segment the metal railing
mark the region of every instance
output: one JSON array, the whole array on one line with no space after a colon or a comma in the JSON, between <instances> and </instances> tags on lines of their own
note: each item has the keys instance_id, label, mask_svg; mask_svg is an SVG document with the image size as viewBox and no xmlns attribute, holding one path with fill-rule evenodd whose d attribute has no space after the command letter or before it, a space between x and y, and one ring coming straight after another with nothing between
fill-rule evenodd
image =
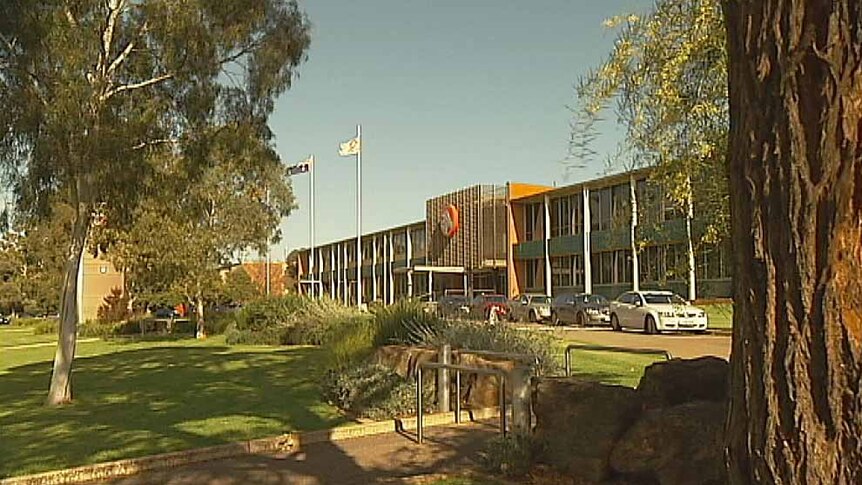
<instances>
[{"instance_id":1,"label":"metal railing","mask_svg":"<svg viewBox=\"0 0 862 485\"><path fill-rule=\"evenodd\" d=\"M418 365L416 381L417 385L416 397L417 409L417 442L421 444L423 441L423 414L424 414L422 393L423 389L422 381L423 375L423 368L442 370L454 370L456 375L455 423L461 423L461 372L480 374L495 375L500 378L500 383L498 391L498 397L500 413L500 427L502 435L506 435L507 422L505 397L506 377L506 372L500 369L472 367L454 364L446 364L434 362L423 362Z\"/></svg>"},{"instance_id":2,"label":"metal railing","mask_svg":"<svg viewBox=\"0 0 862 485\"><path fill-rule=\"evenodd\" d=\"M611 352L649 355L659 354L664 356L667 361L673 358L669 351L662 349L640 348L632 348L594 345L586 344L569 344L565 350L565 376L571 376L571 351L574 350L600 351Z\"/></svg>"}]
</instances>

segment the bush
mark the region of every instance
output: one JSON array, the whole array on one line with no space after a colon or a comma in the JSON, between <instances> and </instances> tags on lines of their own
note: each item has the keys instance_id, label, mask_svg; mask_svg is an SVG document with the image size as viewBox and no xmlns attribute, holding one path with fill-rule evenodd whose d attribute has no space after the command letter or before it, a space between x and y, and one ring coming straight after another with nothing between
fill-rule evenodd
<instances>
[{"instance_id":1,"label":"bush","mask_svg":"<svg viewBox=\"0 0 862 485\"><path fill-rule=\"evenodd\" d=\"M376 347L394 343L403 343L408 344L417 343L415 335L411 334L411 328L418 328L436 329L443 324L442 320L433 314L426 312L420 302L413 300L401 300L390 306L376 308L373 313L378 332L374 342Z\"/></svg>"},{"instance_id":2,"label":"bush","mask_svg":"<svg viewBox=\"0 0 862 485\"><path fill-rule=\"evenodd\" d=\"M89 337L106 338L125 335L137 335L141 333L141 321L149 319L145 317L140 318L135 318L124 321L116 322L111 322L99 320L91 320L79 325L78 330L79 337Z\"/></svg>"},{"instance_id":3,"label":"bush","mask_svg":"<svg viewBox=\"0 0 862 485\"><path fill-rule=\"evenodd\" d=\"M242 308L236 315L236 322L238 330L260 331L268 328L289 325L292 317L307 306L311 300L305 297L297 295L280 296L268 297L253 301Z\"/></svg>"},{"instance_id":4,"label":"bush","mask_svg":"<svg viewBox=\"0 0 862 485\"><path fill-rule=\"evenodd\" d=\"M496 436L488 442L480 456L480 463L483 468L490 473L499 474L509 477L521 477L525 475L531 470L535 454L534 443L530 436L517 435Z\"/></svg>"},{"instance_id":5,"label":"bush","mask_svg":"<svg viewBox=\"0 0 862 485\"><path fill-rule=\"evenodd\" d=\"M324 398L330 403L359 417L379 420L416 414L415 381L403 378L385 367L372 364L365 364L343 372L331 371L327 373L322 386ZM430 378L423 382L423 400L425 411L433 411L434 382Z\"/></svg>"},{"instance_id":6,"label":"bush","mask_svg":"<svg viewBox=\"0 0 862 485\"><path fill-rule=\"evenodd\" d=\"M537 358L538 364L534 370L539 375L551 375L557 372L560 366L554 348L553 339L547 334L516 329L504 324L491 325L486 323L467 321L445 321L431 326L411 325L410 333L413 343L437 347L448 344L457 349L525 354Z\"/></svg>"},{"instance_id":7,"label":"bush","mask_svg":"<svg viewBox=\"0 0 862 485\"><path fill-rule=\"evenodd\" d=\"M207 335L214 335L223 334L231 323L235 324L237 320L237 315L238 311L214 311L205 315L205 331Z\"/></svg>"},{"instance_id":8,"label":"bush","mask_svg":"<svg viewBox=\"0 0 862 485\"><path fill-rule=\"evenodd\" d=\"M27 320L27 323L20 325L32 326L34 335L57 334L59 330L59 320L55 318L30 318L26 319L17 319L20 320Z\"/></svg>"},{"instance_id":9,"label":"bush","mask_svg":"<svg viewBox=\"0 0 862 485\"><path fill-rule=\"evenodd\" d=\"M131 315L129 308L129 303L130 299L128 294L124 294L121 288L111 288L111 293L104 298L104 302L100 306L97 311L97 316L99 320L108 323L120 322L128 319Z\"/></svg>"},{"instance_id":10,"label":"bush","mask_svg":"<svg viewBox=\"0 0 862 485\"><path fill-rule=\"evenodd\" d=\"M329 368L336 370L340 370L348 368L360 362L371 354L374 348L374 343L377 336L377 328L373 320L368 315L358 314L353 317L332 326L324 337L323 344L327 351L329 359Z\"/></svg>"},{"instance_id":11,"label":"bush","mask_svg":"<svg viewBox=\"0 0 862 485\"><path fill-rule=\"evenodd\" d=\"M15 326L23 326L34 327L40 325L45 325L45 322L54 322L53 325L57 326L58 322L58 318L54 317L41 318L39 317L15 317L17 318L12 318L10 323Z\"/></svg>"},{"instance_id":12,"label":"bush","mask_svg":"<svg viewBox=\"0 0 862 485\"><path fill-rule=\"evenodd\" d=\"M244 344L245 345L283 345L287 339L286 335L288 329L285 327L272 327L256 331L238 329L234 323L229 324L224 333L227 344L232 345Z\"/></svg>"}]
</instances>

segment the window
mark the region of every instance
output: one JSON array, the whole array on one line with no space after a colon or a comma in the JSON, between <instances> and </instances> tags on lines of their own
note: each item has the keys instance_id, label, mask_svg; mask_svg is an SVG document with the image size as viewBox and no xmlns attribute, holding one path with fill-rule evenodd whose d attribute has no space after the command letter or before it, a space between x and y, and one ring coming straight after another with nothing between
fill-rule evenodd
<instances>
[{"instance_id":1,"label":"window","mask_svg":"<svg viewBox=\"0 0 862 485\"><path fill-rule=\"evenodd\" d=\"M718 245L712 245L705 247L696 254L696 275L698 279L716 279L729 278L731 275L729 258L730 258L729 244L725 243Z\"/></svg>"},{"instance_id":2,"label":"window","mask_svg":"<svg viewBox=\"0 0 862 485\"><path fill-rule=\"evenodd\" d=\"M632 283L633 278L631 250L619 250L614 252L615 265L616 271L616 276L615 283Z\"/></svg>"},{"instance_id":3,"label":"window","mask_svg":"<svg viewBox=\"0 0 862 485\"><path fill-rule=\"evenodd\" d=\"M424 257L426 254L426 245L425 232L424 228L422 229L417 229L410 232L411 236L411 250L412 254L411 257L415 258L420 257Z\"/></svg>"},{"instance_id":4,"label":"window","mask_svg":"<svg viewBox=\"0 0 862 485\"><path fill-rule=\"evenodd\" d=\"M631 254L629 250L619 250L594 253L591 259L592 267L593 283L598 284L613 284L630 283L632 280L632 266Z\"/></svg>"},{"instance_id":5,"label":"window","mask_svg":"<svg viewBox=\"0 0 862 485\"><path fill-rule=\"evenodd\" d=\"M393 234L392 237L393 253L395 256L399 256L403 257L406 256L406 235L404 231L400 231Z\"/></svg>"},{"instance_id":6,"label":"window","mask_svg":"<svg viewBox=\"0 0 862 485\"><path fill-rule=\"evenodd\" d=\"M612 189L610 187L596 190L590 192L591 231L604 231L612 228Z\"/></svg>"},{"instance_id":7,"label":"window","mask_svg":"<svg viewBox=\"0 0 862 485\"><path fill-rule=\"evenodd\" d=\"M566 236L572 234L572 210L571 197L566 196L555 198L550 200L551 208L550 219L551 217L551 237L557 237Z\"/></svg>"},{"instance_id":8,"label":"window","mask_svg":"<svg viewBox=\"0 0 862 485\"><path fill-rule=\"evenodd\" d=\"M617 228L628 227L631 223L631 200L630 185L628 183L616 185L612 189L612 227Z\"/></svg>"},{"instance_id":9,"label":"window","mask_svg":"<svg viewBox=\"0 0 862 485\"><path fill-rule=\"evenodd\" d=\"M525 227L525 241L529 241L540 240L544 238L543 232L543 218L542 203L533 203L524 205L525 215L524 213Z\"/></svg>"},{"instance_id":10,"label":"window","mask_svg":"<svg viewBox=\"0 0 862 485\"><path fill-rule=\"evenodd\" d=\"M540 278L539 273L539 260L527 260L525 263L525 284L526 288L531 289L536 288Z\"/></svg>"},{"instance_id":11,"label":"window","mask_svg":"<svg viewBox=\"0 0 862 485\"><path fill-rule=\"evenodd\" d=\"M568 287L572 286L572 276L573 264L571 256L551 257L551 270L552 288L564 287Z\"/></svg>"},{"instance_id":12,"label":"window","mask_svg":"<svg viewBox=\"0 0 862 485\"><path fill-rule=\"evenodd\" d=\"M573 286L584 286L584 263L583 256L579 255L575 255L572 257L573 261Z\"/></svg>"},{"instance_id":13,"label":"window","mask_svg":"<svg viewBox=\"0 0 862 485\"><path fill-rule=\"evenodd\" d=\"M583 197L582 193L578 193L578 194L571 196L571 206L572 220L571 224L572 228L571 234L581 234L583 231Z\"/></svg>"},{"instance_id":14,"label":"window","mask_svg":"<svg viewBox=\"0 0 862 485\"><path fill-rule=\"evenodd\" d=\"M380 236L377 241L377 262L380 263L386 261L385 255L387 240L386 236Z\"/></svg>"},{"instance_id":15,"label":"window","mask_svg":"<svg viewBox=\"0 0 862 485\"><path fill-rule=\"evenodd\" d=\"M362 257L363 261L372 259L373 251L373 247L372 240L366 238L362 240Z\"/></svg>"}]
</instances>

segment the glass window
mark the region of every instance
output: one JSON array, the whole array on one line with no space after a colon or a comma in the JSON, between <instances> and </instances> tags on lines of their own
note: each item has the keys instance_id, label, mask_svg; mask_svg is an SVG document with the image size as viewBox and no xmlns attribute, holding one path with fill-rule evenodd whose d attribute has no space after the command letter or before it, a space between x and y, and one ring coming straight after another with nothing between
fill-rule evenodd
<instances>
[{"instance_id":1,"label":"glass window","mask_svg":"<svg viewBox=\"0 0 862 485\"><path fill-rule=\"evenodd\" d=\"M630 185L627 183L614 186L612 190L612 228L629 227L631 220L631 203Z\"/></svg>"},{"instance_id":2,"label":"glass window","mask_svg":"<svg viewBox=\"0 0 862 485\"><path fill-rule=\"evenodd\" d=\"M579 255L575 255L572 257L573 261L573 286L584 286L584 263L583 256Z\"/></svg>"},{"instance_id":3,"label":"glass window","mask_svg":"<svg viewBox=\"0 0 862 485\"><path fill-rule=\"evenodd\" d=\"M410 231L411 237L411 257L415 258L420 257L424 257L426 254L426 243L425 232L424 228L422 229L418 229Z\"/></svg>"},{"instance_id":4,"label":"glass window","mask_svg":"<svg viewBox=\"0 0 862 485\"><path fill-rule=\"evenodd\" d=\"M567 196L550 199L551 209L551 237L558 237L570 235L572 232L572 213L571 198Z\"/></svg>"},{"instance_id":5,"label":"glass window","mask_svg":"<svg viewBox=\"0 0 862 485\"><path fill-rule=\"evenodd\" d=\"M632 265L631 250L619 250L614 252L615 265L616 269L616 283L628 283L632 282Z\"/></svg>"},{"instance_id":6,"label":"glass window","mask_svg":"<svg viewBox=\"0 0 862 485\"><path fill-rule=\"evenodd\" d=\"M571 256L551 257L551 268L552 286L553 288L562 287L568 287L572 286L572 260Z\"/></svg>"},{"instance_id":7,"label":"glass window","mask_svg":"<svg viewBox=\"0 0 862 485\"><path fill-rule=\"evenodd\" d=\"M583 231L583 195L580 193L571 196L571 212L572 216L571 229L571 234L581 234Z\"/></svg>"},{"instance_id":8,"label":"glass window","mask_svg":"<svg viewBox=\"0 0 862 485\"><path fill-rule=\"evenodd\" d=\"M402 256L402 257L406 255L406 234L402 231L398 231L392 235L392 239L393 253L396 256Z\"/></svg>"},{"instance_id":9,"label":"glass window","mask_svg":"<svg viewBox=\"0 0 862 485\"><path fill-rule=\"evenodd\" d=\"M600 225L600 230L609 230L612 226L612 196L610 188L601 189L600 195L601 199L600 204L601 209Z\"/></svg>"}]
</instances>

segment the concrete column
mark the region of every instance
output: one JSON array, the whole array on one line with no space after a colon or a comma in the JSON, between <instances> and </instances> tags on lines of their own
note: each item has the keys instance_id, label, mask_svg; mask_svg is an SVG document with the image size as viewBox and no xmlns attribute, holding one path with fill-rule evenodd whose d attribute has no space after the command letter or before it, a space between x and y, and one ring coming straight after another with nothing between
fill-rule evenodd
<instances>
[{"instance_id":1,"label":"concrete column","mask_svg":"<svg viewBox=\"0 0 862 485\"><path fill-rule=\"evenodd\" d=\"M412 253L412 243L411 238L410 229L409 227L405 229L406 239L406 265L408 269L406 274L407 282L408 297L413 297L413 275L411 267Z\"/></svg>"},{"instance_id":2,"label":"concrete column","mask_svg":"<svg viewBox=\"0 0 862 485\"><path fill-rule=\"evenodd\" d=\"M428 291L429 294L433 295L433 274L430 270L427 277ZM433 298L433 297L434 296L430 297Z\"/></svg>"},{"instance_id":3,"label":"concrete column","mask_svg":"<svg viewBox=\"0 0 862 485\"><path fill-rule=\"evenodd\" d=\"M544 265L545 269L544 274L545 278L545 291L547 296L552 296L552 290L551 267L549 251L550 233L550 207L549 209L550 200L549 196L545 194L543 203L544 209L544 222L543 227L544 231Z\"/></svg>"},{"instance_id":4,"label":"concrete column","mask_svg":"<svg viewBox=\"0 0 862 485\"><path fill-rule=\"evenodd\" d=\"M639 291L639 268L638 247L636 239L636 230L638 223L638 210L636 190L636 182L633 176L630 174L630 195L631 217L631 242L632 264L632 291Z\"/></svg>"},{"instance_id":5,"label":"concrete column","mask_svg":"<svg viewBox=\"0 0 862 485\"><path fill-rule=\"evenodd\" d=\"M584 279L585 293L592 293L591 256L591 218L589 201L590 197L590 192L588 188L584 187L583 192L583 225L584 223L583 232L584 237L583 244L583 261Z\"/></svg>"},{"instance_id":6,"label":"concrete column","mask_svg":"<svg viewBox=\"0 0 862 485\"><path fill-rule=\"evenodd\" d=\"M350 301L349 298L350 291L349 272L349 252L346 244L342 244L343 260L344 258L343 269L343 273L342 271L344 281L343 290L343 301L345 305L348 305Z\"/></svg>"},{"instance_id":7,"label":"concrete column","mask_svg":"<svg viewBox=\"0 0 862 485\"><path fill-rule=\"evenodd\" d=\"M693 213L693 198L690 192L687 203L686 225L687 241L688 263L688 300L693 301L697 298L696 285L696 271L695 264L696 264L693 245L693 240L692 223L694 214Z\"/></svg>"},{"instance_id":8,"label":"concrete column","mask_svg":"<svg viewBox=\"0 0 862 485\"><path fill-rule=\"evenodd\" d=\"M388 304L393 304L395 295L393 267L394 265L393 236L391 232L388 233L387 244L388 250L387 275L389 291L388 298Z\"/></svg>"},{"instance_id":9,"label":"concrete column","mask_svg":"<svg viewBox=\"0 0 862 485\"><path fill-rule=\"evenodd\" d=\"M450 377L448 369L438 369L437 374L437 391L438 411L442 413L446 413L450 411ZM448 343L440 348L438 362L444 364L451 364L451 347Z\"/></svg>"},{"instance_id":10,"label":"concrete column","mask_svg":"<svg viewBox=\"0 0 862 485\"><path fill-rule=\"evenodd\" d=\"M372 302L376 301L378 297L377 268L378 235L372 235L372 269L371 273L372 277Z\"/></svg>"},{"instance_id":11,"label":"concrete column","mask_svg":"<svg viewBox=\"0 0 862 485\"><path fill-rule=\"evenodd\" d=\"M528 436L531 431L531 381L532 371L529 366L521 365L517 365L509 374L510 385L512 394L512 410L513 415L512 424L512 430L515 435Z\"/></svg>"}]
</instances>

